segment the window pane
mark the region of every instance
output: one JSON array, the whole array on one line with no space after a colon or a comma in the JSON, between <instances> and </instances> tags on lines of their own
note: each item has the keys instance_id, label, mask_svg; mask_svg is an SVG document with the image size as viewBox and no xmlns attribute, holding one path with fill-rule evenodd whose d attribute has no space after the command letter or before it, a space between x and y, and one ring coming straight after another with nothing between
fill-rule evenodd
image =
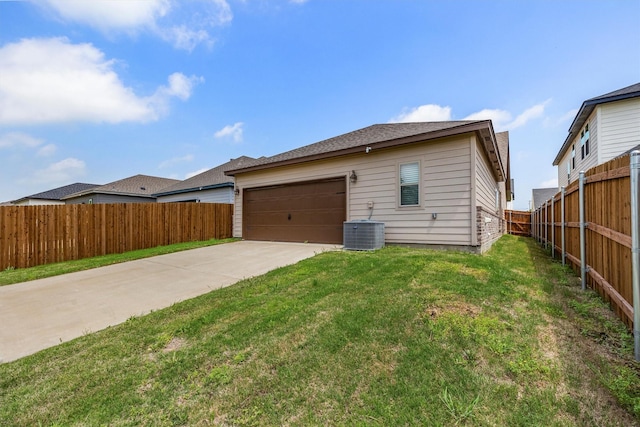
<instances>
[{"instance_id":1,"label":"window pane","mask_svg":"<svg viewBox=\"0 0 640 427\"><path fill-rule=\"evenodd\" d=\"M400 166L400 181L401 185L408 184L415 184L419 183L419 163L413 163Z\"/></svg>"},{"instance_id":2,"label":"window pane","mask_svg":"<svg viewBox=\"0 0 640 427\"><path fill-rule=\"evenodd\" d=\"M401 187L401 206L410 205L419 205L419 185L406 185Z\"/></svg>"}]
</instances>

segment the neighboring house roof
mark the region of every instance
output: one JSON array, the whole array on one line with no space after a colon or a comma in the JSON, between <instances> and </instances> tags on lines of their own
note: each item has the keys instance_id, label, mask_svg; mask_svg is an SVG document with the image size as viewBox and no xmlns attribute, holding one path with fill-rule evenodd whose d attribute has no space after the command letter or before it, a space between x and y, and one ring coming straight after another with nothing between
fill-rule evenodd
<instances>
[{"instance_id":1,"label":"neighboring house roof","mask_svg":"<svg viewBox=\"0 0 640 427\"><path fill-rule=\"evenodd\" d=\"M239 168L251 163L257 160L250 157L243 156L238 158L189 178L185 180L169 186L165 188L160 192L154 194L155 197L182 193L234 186L234 178L224 174L224 170Z\"/></svg>"},{"instance_id":2,"label":"neighboring house roof","mask_svg":"<svg viewBox=\"0 0 640 427\"><path fill-rule=\"evenodd\" d=\"M13 201L11 202L15 204L25 200L31 199L44 200L56 200L60 201L65 197L74 193L91 189L100 186L97 184L77 183L73 183L68 185L49 190L44 192L38 193L28 196Z\"/></svg>"},{"instance_id":3,"label":"neighboring house roof","mask_svg":"<svg viewBox=\"0 0 640 427\"><path fill-rule=\"evenodd\" d=\"M63 198L65 200L79 197L91 194L112 194L154 198L154 194L171 185L178 184L179 180L143 175L139 174L131 177L116 181L97 187L72 194Z\"/></svg>"},{"instance_id":4,"label":"neighboring house roof","mask_svg":"<svg viewBox=\"0 0 640 427\"><path fill-rule=\"evenodd\" d=\"M533 204L535 210L558 193L558 188L540 188L538 189L532 189Z\"/></svg>"},{"instance_id":5,"label":"neighboring house roof","mask_svg":"<svg viewBox=\"0 0 640 427\"><path fill-rule=\"evenodd\" d=\"M630 86L589 99L583 102L581 107L575 117L569 129L569 133L566 139L558 153L553 163L554 166L558 165L564 154L573 140L574 136L578 134L593 111L597 105L639 97L640 97L640 82Z\"/></svg>"},{"instance_id":6,"label":"neighboring house roof","mask_svg":"<svg viewBox=\"0 0 640 427\"><path fill-rule=\"evenodd\" d=\"M345 134L269 157L261 158L246 166L227 170L227 175L232 175L279 166L294 164L380 149L392 147L470 132L477 132L480 136L480 142L483 143L499 180L506 179L506 166L501 159L497 146L496 138L490 119L481 121L454 121L377 124Z\"/></svg>"}]
</instances>

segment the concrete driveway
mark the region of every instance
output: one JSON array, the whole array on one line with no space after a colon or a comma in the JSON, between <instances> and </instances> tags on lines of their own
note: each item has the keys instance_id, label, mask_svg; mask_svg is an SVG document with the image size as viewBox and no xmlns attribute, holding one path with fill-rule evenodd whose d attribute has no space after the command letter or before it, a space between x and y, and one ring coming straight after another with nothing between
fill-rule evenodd
<instances>
[{"instance_id":1,"label":"concrete driveway","mask_svg":"<svg viewBox=\"0 0 640 427\"><path fill-rule=\"evenodd\" d=\"M123 322L132 316L142 315L190 298L233 284L243 279L263 274L279 267L292 264L321 252L339 248L335 245L241 241L143 259L55 277L0 287L0 363L8 362L58 344Z\"/></svg>"}]
</instances>

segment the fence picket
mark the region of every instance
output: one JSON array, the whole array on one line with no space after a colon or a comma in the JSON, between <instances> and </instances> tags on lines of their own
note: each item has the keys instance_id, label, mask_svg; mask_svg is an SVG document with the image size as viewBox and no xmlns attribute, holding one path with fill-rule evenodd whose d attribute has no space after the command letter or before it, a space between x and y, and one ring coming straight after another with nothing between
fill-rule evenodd
<instances>
[{"instance_id":1,"label":"fence picket","mask_svg":"<svg viewBox=\"0 0 640 427\"><path fill-rule=\"evenodd\" d=\"M233 205L201 203L145 203L139 204L54 205L38 206L0 206L0 270L12 267L21 268L50 263L122 252L187 241L229 238L232 234L232 219Z\"/></svg>"}]
</instances>

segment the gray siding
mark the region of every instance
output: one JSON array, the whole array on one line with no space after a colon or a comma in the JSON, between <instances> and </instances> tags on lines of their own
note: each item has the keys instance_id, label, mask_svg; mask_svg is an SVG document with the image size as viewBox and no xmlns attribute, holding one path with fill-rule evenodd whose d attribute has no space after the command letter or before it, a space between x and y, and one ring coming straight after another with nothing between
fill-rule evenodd
<instances>
[{"instance_id":1,"label":"gray siding","mask_svg":"<svg viewBox=\"0 0 640 427\"><path fill-rule=\"evenodd\" d=\"M194 191L164 196L159 196L157 200L159 203L189 201L196 200L202 203L219 203L232 204L234 201L233 187L223 187L225 188L220 188L198 191Z\"/></svg>"},{"instance_id":2,"label":"gray siding","mask_svg":"<svg viewBox=\"0 0 640 427\"><path fill-rule=\"evenodd\" d=\"M72 199L66 200L66 204L86 204L91 203L96 204L119 203L154 203L157 201L153 198L130 196L105 194L92 194Z\"/></svg>"}]
</instances>

